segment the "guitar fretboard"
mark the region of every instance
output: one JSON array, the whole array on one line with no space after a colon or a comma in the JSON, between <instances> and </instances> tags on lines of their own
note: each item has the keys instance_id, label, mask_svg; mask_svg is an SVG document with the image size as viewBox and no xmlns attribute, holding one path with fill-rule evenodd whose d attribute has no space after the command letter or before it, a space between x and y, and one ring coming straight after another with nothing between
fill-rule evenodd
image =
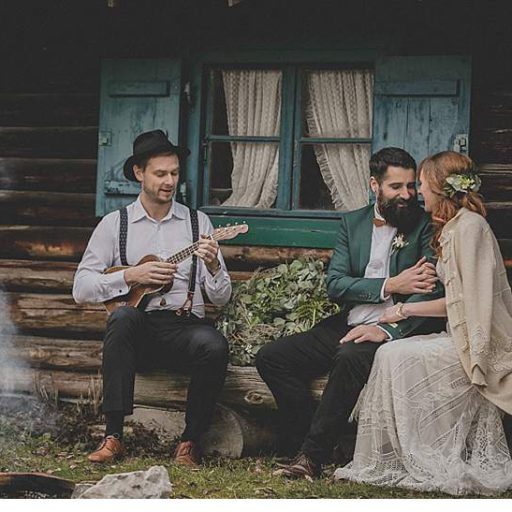
<instances>
[{"instance_id":1,"label":"guitar fretboard","mask_svg":"<svg viewBox=\"0 0 512 512\"><path fill-rule=\"evenodd\" d=\"M170 256L165 262L172 263L179 263L183 261L192 256L194 252L199 248L199 242L195 242L189 246ZM223 236L219 231L207 237L213 240L217 240Z\"/></svg>"}]
</instances>

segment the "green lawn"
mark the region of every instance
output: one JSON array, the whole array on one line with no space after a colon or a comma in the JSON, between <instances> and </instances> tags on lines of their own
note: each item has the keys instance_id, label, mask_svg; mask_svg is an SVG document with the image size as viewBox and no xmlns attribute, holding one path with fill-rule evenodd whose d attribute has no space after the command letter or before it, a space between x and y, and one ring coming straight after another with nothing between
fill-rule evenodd
<instances>
[{"instance_id":1,"label":"green lawn","mask_svg":"<svg viewBox=\"0 0 512 512\"><path fill-rule=\"evenodd\" d=\"M291 481L272 475L275 461L272 457L248 458L237 460L209 458L201 469L194 470L177 466L172 463L170 455L171 447L160 444L152 432L136 429L127 437L128 455L121 461L112 465L93 465L87 461L86 456L92 445L86 438L87 417L80 413L53 416L45 412L44 417L50 428L41 417L34 421L33 415L12 410L0 412L0 471L13 471L47 472L76 482L85 481L97 481L107 474L146 469L153 465L163 465L168 469L173 488L172 497L177 498L431 498L448 497L440 493L418 493L404 490L349 483L332 482L330 477L335 467L327 467L323 478L310 482L305 480ZM512 491L501 497L512 498Z\"/></svg>"}]
</instances>

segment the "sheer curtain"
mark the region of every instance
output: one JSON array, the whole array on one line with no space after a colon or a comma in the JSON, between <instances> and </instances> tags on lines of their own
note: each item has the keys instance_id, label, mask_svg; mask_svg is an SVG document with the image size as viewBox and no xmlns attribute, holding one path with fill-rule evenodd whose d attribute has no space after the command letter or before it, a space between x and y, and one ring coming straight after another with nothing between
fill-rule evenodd
<instances>
[{"instance_id":1,"label":"sheer curtain","mask_svg":"<svg viewBox=\"0 0 512 512\"><path fill-rule=\"evenodd\" d=\"M309 135L313 137L371 138L373 83L373 73L369 70L338 70L336 71L313 71L308 74L308 100L306 106L306 118ZM368 190L370 145L352 144L315 144L314 149L323 179L330 191L334 205L337 210L352 210L368 204Z\"/></svg>"},{"instance_id":2,"label":"sheer curtain","mask_svg":"<svg viewBox=\"0 0 512 512\"><path fill-rule=\"evenodd\" d=\"M279 136L281 97L281 72L270 70L229 70L222 73L227 112L228 134L234 136ZM222 204L226 206L239 206L261 208L270 208L276 199L278 174L278 144L231 142L233 168L231 177L233 194Z\"/></svg>"}]
</instances>

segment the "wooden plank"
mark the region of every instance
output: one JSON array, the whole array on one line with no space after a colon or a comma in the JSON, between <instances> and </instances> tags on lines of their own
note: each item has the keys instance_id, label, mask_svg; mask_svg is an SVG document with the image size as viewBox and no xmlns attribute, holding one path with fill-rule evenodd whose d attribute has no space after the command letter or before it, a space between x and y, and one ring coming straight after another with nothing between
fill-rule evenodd
<instances>
[{"instance_id":1,"label":"wooden plank","mask_svg":"<svg viewBox=\"0 0 512 512\"><path fill-rule=\"evenodd\" d=\"M27 190L84 193L94 193L96 186L96 159L76 159L0 158L0 189L15 190Z\"/></svg>"},{"instance_id":2,"label":"wooden plank","mask_svg":"<svg viewBox=\"0 0 512 512\"><path fill-rule=\"evenodd\" d=\"M56 226L80 226L84 227L95 226L98 220L95 216L95 194L82 194L55 192L15 191L0 191L0 217L2 224L22 224Z\"/></svg>"},{"instance_id":3,"label":"wooden plank","mask_svg":"<svg viewBox=\"0 0 512 512\"><path fill-rule=\"evenodd\" d=\"M98 123L99 107L99 99L97 94L87 93L71 93L66 94L48 93L13 93L9 94L3 93L0 97L0 126L8 126L12 127L21 126L93 126Z\"/></svg>"},{"instance_id":4,"label":"wooden plank","mask_svg":"<svg viewBox=\"0 0 512 512\"><path fill-rule=\"evenodd\" d=\"M484 164L479 166L480 172L480 176L482 180L482 187L480 191L487 202L509 201L512 197L512 164Z\"/></svg>"},{"instance_id":5,"label":"wooden plank","mask_svg":"<svg viewBox=\"0 0 512 512\"><path fill-rule=\"evenodd\" d=\"M476 161L490 162L504 164L509 164L512 160L512 128L504 128L506 129L483 130L478 134L476 142L472 151L472 155Z\"/></svg>"},{"instance_id":6,"label":"wooden plank","mask_svg":"<svg viewBox=\"0 0 512 512\"><path fill-rule=\"evenodd\" d=\"M0 152L3 156L24 157L81 158L96 158L97 151L98 130L96 126L85 126L83 127L16 127L0 128Z\"/></svg>"},{"instance_id":7,"label":"wooden plank","mask_svg":"<svg viewBox=\"0 0 512 512\"><path fill-rule=\"evenodd\" d=\"M11 226L0 226L0 258L70 261L79 261L85 249L92 232L92 228L72 227L61 227L57 229L53 227Z\"/></svg>"},{"instance_id":8,"label":"wooden plank","mask_svg":"<svg viewBox=\"0 0 512 512\"><path fill-rule=\"evenodd\" d=\"M77 267L77 263L21 260L0 260L0 286L7 291L22 291L46 293L54 293L71 292L73 284L73 278ZM233 282L249 279L253 274L252 272L242 271L231 271L230 275Z\"/></svg>"},{"instance_id":9,"label":"wooden plank","mask_svg":"<svg viewBox=\"0 0 512 512\"><path fill-rule=\"evenodd\" d=\"M500 239L512 238L512 201L508 202L494 202L486 203L487 213L487 219L496 237Z\"/></svg>"}]
</instances>

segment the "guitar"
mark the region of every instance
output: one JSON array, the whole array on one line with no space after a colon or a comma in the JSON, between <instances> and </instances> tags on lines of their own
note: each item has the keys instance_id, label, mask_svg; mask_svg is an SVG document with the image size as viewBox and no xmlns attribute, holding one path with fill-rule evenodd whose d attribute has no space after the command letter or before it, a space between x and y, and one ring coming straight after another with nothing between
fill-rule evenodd
<instances>
[{"instance_id":1,"label":"guitar","mask_svg":"<svg viewBox=\"0 0 512 512\"><path fill-rule=\"evenodd\" d=\"M113 298L103 303L109 315L122 306L132 306L143 310L151 298L156 295L167 293L172 287L172 282L165 285L139 284L137 283L132 286L127 294ZM216 241L233 239L240 234L247 233L249 229L247 224L239 224L231 226L229 225L215 229L209 238ZM199 241L194 243L170 256L165 262L177 264L193 256L194 252L198 249ZM135 266L141 265L147 262L151 262L162 261L158 256L150 254L143 257ZM120 265L111 267L105 270L103 274L108 274L130 268L130 266L124 266Z\"/></svg>"}]
</instances>

